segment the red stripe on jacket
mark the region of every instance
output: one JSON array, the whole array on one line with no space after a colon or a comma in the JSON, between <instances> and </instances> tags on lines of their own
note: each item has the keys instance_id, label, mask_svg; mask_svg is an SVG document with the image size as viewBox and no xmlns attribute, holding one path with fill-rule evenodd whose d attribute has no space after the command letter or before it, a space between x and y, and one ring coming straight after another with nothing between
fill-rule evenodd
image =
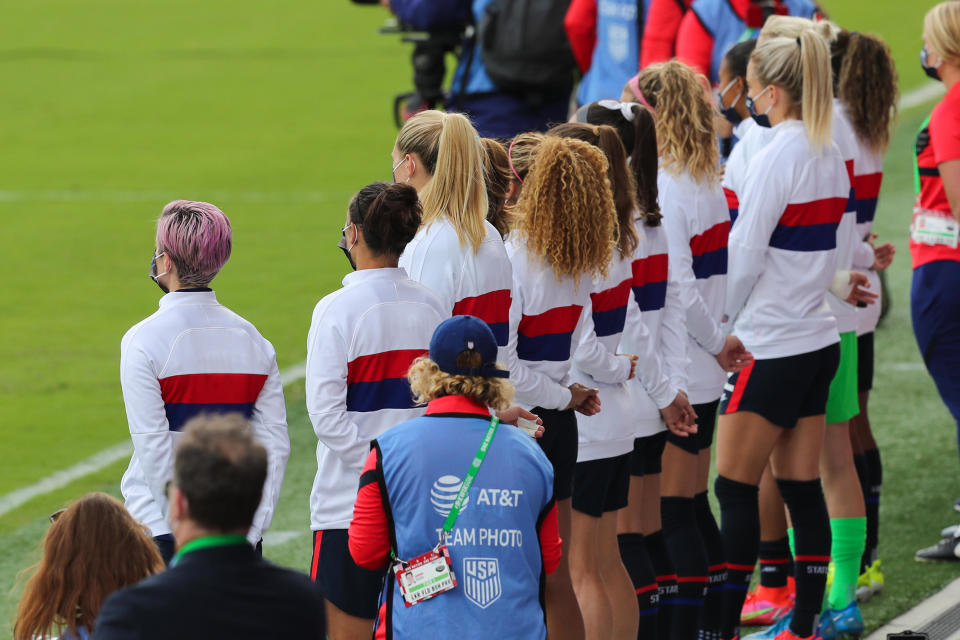
<instances>
[{"instance_id":1,"label":"red stripe on jacket","mask_svg":"<svg viewBox=\"0 0 960 640\"><path fill-rule=\"evenodd\" d=\"M622 308L628 303L632 285L633 279L629 278L617 285L608 289L595 293L590 294L593 310L595 312L602 312Z\"/></svg>"},{"instance_id":2,"label":"red stripe on jacket","mask_svg":"<svg viewBox=\"0 0 960 640\"><path fill-rule=\"evenodd\" d=\"M461 299L454 306L452 315L469 315L474 316L489 324L509 322L509 313L512 299L510 289L489 292L478 296Z\"/></svg>"},{"instance_id":3,"label":"red stripe on jacket","mask_svg":"<svg viewBox=\"0 0 960 640\"><path fill-rule=\"evenodd\" d=\"M711 227L700 234L694 236L690 241L691 252L693 256L698 256L727 247L730 228L730 221L726 220Z\"/></svg>"},{"instance_id":4,"label":"red stripe on jacket","mask_svg":"<svg viewBox=\"0 0 960 640\"><path fill-rule=\"evenodd\" d=\"M856 199L867 199L876 198L879 196L883 175L882 171L877 173L867 174L856 176L853 181Z\"/></svg>"},{"instance_id":5,"label":"red stripe on jacket","mask_svg":"<svg viewBox=\"0 0 960 640\"><path fill-rule=\"evenodd\" d=\"M256 402L268 375L239 373L233 374L211 373L185 374L159 379L163 401L167 404L239 404Z\"/></svg>"},{"instance_id":6,"label":"red stripe on jacket","mask_svg":"<svg viewBox=\"0 0 960 640\"><path fill-rule=\"evenodd\" d=\"M395 350L358 357L348 363L348 383L369 382L375 382L388 379L406 378L408 372L411 365L416 358L427 355L429 351L422 349L410 349L408 350Z\"/></svg>"},{"instance_id":7,"label":"red stripe on jacket","mask_svg":"<svg viewBox=\"0 0 960 640\"><path fill-rule=\"evenodd\" d=\"M523 315L518 327L518 333L528 337L557 334L566 334L574 332L582 310L582 305L571 305L564 307L557 307L537 315Z\"/></svg>"},{"instance_id":8,"label":"red stripe on jacket","mask_svg":"<svg viewBox=\"0 0 960 640\"><path fill-rule=\"evenodd\" d=\"M633 286L643 286L647 284L666 281L668 278L668 254L664 253L660 254L654 254L642 259L636 260L632 263L633 279Z\"/></svg>"},{"instance_id":9,"label":"red stripe on jacket","mask_svg":"<svg viewBox=\"0 0 960 640\"><path fill-rule=\"evenodd\" d=\"M737 194L732 190L728 188L724 187L723 190L726 198L728 209L739 209L739 202Z\"/></svg>"},{"instance_id":10,"label":"red stripe on jacket","mask_svg":"<svg viewBox=\"0 0 960 640\"><path fill-rule=\"evenodd\" d=\"M834 197L802 203L789 204L780 218L778 224L791 227L800 226L807 226L823 224L839 224L848 201L848 197Z\"/></svg>"}]
</instances>

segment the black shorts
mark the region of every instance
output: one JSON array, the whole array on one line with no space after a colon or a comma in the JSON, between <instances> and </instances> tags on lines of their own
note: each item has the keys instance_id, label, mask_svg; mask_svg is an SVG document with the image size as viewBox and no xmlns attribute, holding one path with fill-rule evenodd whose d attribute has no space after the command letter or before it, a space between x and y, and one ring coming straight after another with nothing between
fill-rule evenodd
<instances>
[{"instance_id":1,"label":"black shorts","mask_svg":"<svg viewBox=\"0 0 960 640\"><path fill-rule=\"evenodd\" d=\"M355 564L349 552L347 530L343 529L329 529L314 532L311 577L319 586L323 597L339 609L352 616L372 620L377 617L379 599L387 569L370 571Z\"/></svg>"},{"instance_id":2,"label":"black shorts","mask_svg":"<svg viewBox=\"0 0 960 640\"><path fill-rule=\"evenodd\" d=\"M667 438L667 431L662 431L652 435L635 439L633 452L631 453L630 474L638 477L660 474L662 469L662 456Z\"/></svg>"},{"instance_id":3,"label":"black shorts","mask_svg":"<svg viewBox=\"0 0 960 640\"><path fill-rule=\"evenodd\" d=\"M721 415L730 414L740 411L750 411L758 414L775 425L785 428L794 428L800 418L825 414L830 384L837 370L840 360L840 344L836 343L813 352L779 358L756 360L740 371L730 376L721 397L719 410Z\"/></svg>"},{"instance_id":4,"label":"black shorts","mask_svg":"<svg viewBox=\"0 0 960 640\"><path fill-rule=\"evenodd\" d=\"M697 415L697 433L684 437L678 436L671 432L667 432L667 441L685 451L695 455L703 450L708 449L712 446L716 423L719 399L711 402L693 405L693 408Z\"/></svg>"},{"instance_id":5,"label":"black shorts","mask_svg":"<svg viewBox=\"0 0 960 640\"><path fill-rule=\"evenodd\" d=\"M554 499L558 502L571 497L574 471L578 453L578 434L576 417L573 409L561 410L544 409L540 407L535 407L530 411L542 419L545 434L537 441L553 466L554 474Z\"/></svg>"},{"instance_id":6,"label":"black shorts","mask_svg":"<svg viewBox=\"0 0 960 640\"><path fill-rule=\"evenodd\" d=\"M874 332L872 332L858 336L858 391L861 393L870 391L872 388L874 373Z\"/></svg>"},{"instance_id":7,"label":"black shorts","mask_svg":"<svg viewBox=\"0 0 960 640\"><path fill-rule=\"evenodd\" d=\"M604 513L618 510L627 506L629 487L629 471L631 453L618 456L576 463L574 474L572 501L573 509L594 517L601 517Z\"/></svg>"}]
</instances>

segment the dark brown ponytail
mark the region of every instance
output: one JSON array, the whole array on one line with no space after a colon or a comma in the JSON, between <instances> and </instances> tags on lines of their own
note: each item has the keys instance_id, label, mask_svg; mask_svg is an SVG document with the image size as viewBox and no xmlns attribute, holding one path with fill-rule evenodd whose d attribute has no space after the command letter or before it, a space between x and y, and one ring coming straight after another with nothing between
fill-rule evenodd
<instances>
[{"instance_id":1,"label":"dark brown ponytail","mask_svg":"<svg viewBox=\"0 0 960 640\"><path fill-rule=\"evenodd\" d=\"M832 55L835 74L835 93L846 108L852 126L858 138L875 152L880 153L886 150L890 140L891 126L896 118L898 95L898 81L896 69L887 44L875 36L868 34L842 32L833 47Z\"/></svg>"}]
</instances>

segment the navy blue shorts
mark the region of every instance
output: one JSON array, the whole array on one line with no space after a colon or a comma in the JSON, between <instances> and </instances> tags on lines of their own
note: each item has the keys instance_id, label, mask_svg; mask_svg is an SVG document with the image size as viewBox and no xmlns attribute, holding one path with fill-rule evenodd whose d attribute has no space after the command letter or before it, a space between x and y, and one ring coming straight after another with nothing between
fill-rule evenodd
<instances>
[{"instance_id":1,"label":"navy blue shorts","mask_svg":"<svg viewBox=\"0 0 960 640\"><path fill-rule=\"evenodd\" d=\"M312 561L310 576L319 586L323 597L339 609L352 616L372 620L377 617L379 599L387 569L371 571L355 564L349 551L347 529L328 529L314 532Z\"/></svg>"},{"instance_id":2,"label":"navy blue shorts","mask_svg":"<svg viewBox=\"0 0 960 640\"><path fill-rule=\"evenodd\" d=\"M830 386L840 363L840 342L812 352L778 358L755 360L738 372L730 375L721 398L719 410L721 415L745 411L756 413L776 426L793 429L800 418L825 415Z\"/></svg>"},{"instance_id":3,"label":"navy blue shorts","mask_svg":"<svg viewBox=\"0 0 960 640\"><path fill-rule=\"evenodd\" d=\"M542 420L545 434L537 441L553 466L554 474L554 498L557 502L571 498L572 493L574 470L577 463L578 449L578 433L576 416L573 409L561 410L544 409L538 406L530 410Z\"/></svg>"},{"instance_id":4,"label":"navy blue shorts","mask_svg":"<svg viewBox=\"0 0 960 640\"><path fill-rule=\"evenodd\" d=\"M697 433L684 437L678 436L671 432L667 431L667 441L687 452L696 455L703 450L708 449L712 446L718 410L719 399L709 402L692 406L697 415Z\"/></svg>"},{"instance_id":5,"label":"navy blue shorts","mask_svg":"<svg viewBox=\"0 0 960 640\"><path fill-rule=\"evenodd\" d=\"M662 456L667 439L667 431L662 431L652 435L635 439L633 452L631 453L630 474L639 477L659 474L662 470Z\"/></svg>"},{"instance_id":6,"label":"navy blue shorts","mask_svg":"<svg viewBox=\"0 0 960 640\"><path fill-rule=\"evenodd\" d=\"M857 348L858 360L858 393L869 392L872 388L874 373L874 331L860 336L859 335Z\"/></svg>"},{"instance_id":7,"label":"navy blue shorts","mask_svg":"<svg viewBox=\"0 0 960 640\"><path fill-rule=\"evenodd\" d=\"M574 472L572 508L580 512L595 517L600 517L605 513L618 510L627 506L629 487L630 452L616 457L599 459L577 463Z\"/></svg>"}]
</instances>

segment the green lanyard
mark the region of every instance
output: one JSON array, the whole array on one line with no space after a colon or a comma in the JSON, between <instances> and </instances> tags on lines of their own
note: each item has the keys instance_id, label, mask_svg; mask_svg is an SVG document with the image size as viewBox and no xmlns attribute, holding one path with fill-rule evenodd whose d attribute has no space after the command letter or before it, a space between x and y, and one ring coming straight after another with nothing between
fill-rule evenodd
<instances>
[{"instance_id":1,"label":"green lanyard","mask_svg":"<svg viewBox=\"0 0 960 640\"><path fill-rule=\"evenodd\" d=\"M459 491L443 526L443 534L449 534L453 527L463 507L470 489L492 441L499 425L499 417L493 416L483 440L460 487Z\"/></svg>"},{"instance_id":2,"label":"green lanyard","mask_svg":"<svg viewBox=\"0 0 960 640\"><path fill-rule=\"evenodd\" d=\"M921 190L921 186L919 169L918 158L918 154L915 142L913 157L914 181L915 193L919 194ZM930 117L929 114L923 122L918 133L918 137L923 130L927 128L929 124Z\"/></svg>"},{"instance_id":3,"label":"green lanyard","mask_svg":"<svg viewBox=\"0 0 960 640\"><path fill-rule=\"evenodd\" d=\"M184 555L196 550L206 548L237 545L249 543L245 536L241 535L212 535L195 539L182 546L173 559L170 566L176 566Z\"/></svg>"},{"instance_id":4,"label":"green lanyard","mask_svg":"<svg viewBox=\"0 0 960 640\"><path fill-rule=\"evenodd\" d=\"M754 28L748 27L741 35L737 41L737 43L741 43L751 39L755 39L757 36L758 29Z\"/></svg>"}]
</instances>

